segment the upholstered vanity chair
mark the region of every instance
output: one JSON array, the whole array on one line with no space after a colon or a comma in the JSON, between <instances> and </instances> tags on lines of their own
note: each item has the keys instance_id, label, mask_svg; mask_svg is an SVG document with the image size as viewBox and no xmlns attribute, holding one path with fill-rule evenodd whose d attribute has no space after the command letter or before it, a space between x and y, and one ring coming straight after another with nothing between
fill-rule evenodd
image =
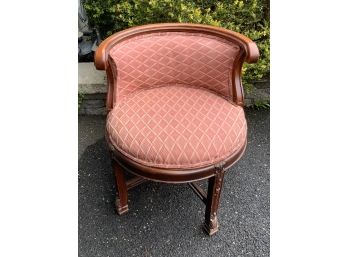
<instances>
[{"instance_id":1,"label":"upholstered vanity chair","mask_svg":"<svg viewBox=\"0 0 348 257\"><path fill-rule=\"evenodd\" d=\"M106 138L110 148L115 176L117 194L116 199L116 211L121 215L128 211L128 190L146 180L170 183L187 183L206 205L204 228L210 236L218 231L217 212L225 171L230 167L243 155L247 140L247 127L243 107L243 90L241 82L241 70L243 62L253 63L257 61L259 54L256 44L248 38L238 33L226 29L205 25L169 23L167 24L154 24L130 28L112 35L102 42L95 55L95 65L98 70L106 70L108 84ZM208 179L208 189L206 193L195 181ZM129 171L137 176L126 181L123 171Z\"/></svg>"}]
</instances>

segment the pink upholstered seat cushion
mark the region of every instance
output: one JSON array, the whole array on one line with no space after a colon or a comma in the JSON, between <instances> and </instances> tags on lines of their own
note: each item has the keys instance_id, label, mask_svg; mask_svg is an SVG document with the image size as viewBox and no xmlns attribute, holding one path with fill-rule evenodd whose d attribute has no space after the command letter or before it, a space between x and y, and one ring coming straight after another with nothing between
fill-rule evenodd
<instances>
[{"instance_id":1,"label":"pink upholstered seat cushion","mask_svg":"<svg viewBox=\"0 0 348 257\"><path fill-rule=\"evenodd\" d=\"M112 111L108 114L106 127L109 135L109 139L116 149L126 156L141 164L153 167L168 168L195 168L207 166L220 162L241 148L245 144L247 128L243 108L233 104L221 97L207 90L177 85L171 85L138 91L117 102Z\"/></svg>"}]
</instances>

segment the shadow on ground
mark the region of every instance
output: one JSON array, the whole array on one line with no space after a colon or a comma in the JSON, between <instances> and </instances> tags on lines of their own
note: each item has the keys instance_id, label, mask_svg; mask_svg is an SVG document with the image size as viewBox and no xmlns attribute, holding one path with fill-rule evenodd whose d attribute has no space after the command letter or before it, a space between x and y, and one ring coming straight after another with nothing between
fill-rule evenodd
<instances>
[{"instance_id":1,"label":"shadow on ground","mask_svg":"<svg viewBox=\"0 0 348 257\"><path fill-rule=\"evenodd\" d=\"M129 213L123 216L115 215L114 203L115 193L114 180L107 148L104 138L105 117L91 116L79 116L79 256L134 256L138 257L157 256L201 256L269 256L269 124L269 110L246 110L249 130L247 150L243 158L226 173L218 215L220 227L219 232L211 238L202 231L202 225L204 218L204 205L185 184L175 185L150 182L131 190L129 194Z\"/></svg>"}]
</instances>

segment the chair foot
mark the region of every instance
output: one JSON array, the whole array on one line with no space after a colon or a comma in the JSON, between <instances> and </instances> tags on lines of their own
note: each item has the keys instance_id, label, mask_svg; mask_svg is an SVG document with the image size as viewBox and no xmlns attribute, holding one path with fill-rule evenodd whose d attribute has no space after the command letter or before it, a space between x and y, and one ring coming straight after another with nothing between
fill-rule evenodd
<instances>
[{"instance_id":1,"label":"chair foot","mask_svg":"<svg viewBox=\"0 0 348 257\"><path fill-rule=\"evenodd\" d=\"M217 232L219 227L217 217L217 212L219 204L224 175L224 170L221 166L216 168L215 176L209 178L208 183L208 188L206 205L205 216L204 229L210 236L216 233Z\"/></svg>"},{"instance_id":2,"label":"chair foot","mask_svg":"<svg viewBox=\"0 0 348 257\"><path fill-rule=\"evenodd\" d=\"M128 204L123 206L120 206L120 202L119 199L116 199L115 205L117 214L120 215L126 214L129 211Z\"/></svg>"},{"instance_id":3,"label":"chair foot","mask_svg":"<svg viewBox=\"0 0 348 257\"><path fill-rule=\"evenodd\" d=\"M217 221L217 217L216 216L214 217L210 220L208 224L207 224L206 220L203 226L204 231L210 236L211 236L217 232L219 226Z\"/></svg>"}]
</instances>

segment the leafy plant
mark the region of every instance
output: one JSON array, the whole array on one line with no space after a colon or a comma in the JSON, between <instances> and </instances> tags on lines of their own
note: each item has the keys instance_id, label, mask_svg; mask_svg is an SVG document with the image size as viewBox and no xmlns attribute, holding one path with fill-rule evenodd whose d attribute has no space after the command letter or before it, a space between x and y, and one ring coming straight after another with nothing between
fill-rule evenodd
<instances>
[{"instance_id":1,"label":"leafy plant","mask_svg":"<svg viewBox=\"0 0 348 257\"><path fill-rule=\"evenodd\" d=\"M84 98L84 94L79 93L78 96L78 109L80 109L80 107Z\"/></svg>"},{"instance_id":2,"label":"leafy plant","mask_svg":"<svg viewBox=\"0 0 348 257\"><path fill-rule=\"evenodd\" d=\"M270 107L270 105L269 100L255 100L254 103L253 107L257 109L269 109Z\"/></svg>"}]
</instances>

